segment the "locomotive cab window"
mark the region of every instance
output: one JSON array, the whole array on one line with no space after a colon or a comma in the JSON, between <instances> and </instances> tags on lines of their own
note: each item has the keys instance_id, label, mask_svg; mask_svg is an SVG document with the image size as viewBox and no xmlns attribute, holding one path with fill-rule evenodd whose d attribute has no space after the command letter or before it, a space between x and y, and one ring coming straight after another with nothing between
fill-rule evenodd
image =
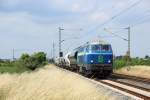
<instances>
[{"instance_id":1,"label":"locomotive cab window","mask_svg":"<svg viewBox=\"0 0 150 100\"><path fill-rule=\"evenodd\" d=\"M102 51L109 51L110 50L110 46L108 45L102 45L101 47Z\"/></svg>"},{"instance_id":2,"label":"locomotive cab window","mask_svg":"<svg viewBox=\"0 0 150 100\"><path fill-rule=\"evenodd\" d=\"M101 46L99 45L92 45L91 47L92 51L100 51L101 50Z\"/></svg>"}]
</instances>

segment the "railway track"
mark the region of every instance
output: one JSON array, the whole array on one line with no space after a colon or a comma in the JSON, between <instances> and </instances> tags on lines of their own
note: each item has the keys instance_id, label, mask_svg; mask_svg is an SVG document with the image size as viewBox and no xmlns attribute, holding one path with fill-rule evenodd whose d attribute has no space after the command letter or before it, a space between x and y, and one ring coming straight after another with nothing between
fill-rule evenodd
<instances>
[{"instance_id":1,"label":"railway track","mask_svg":"<svg viewBox=\"0 0 150 100\"><path fill-rule=\"evenodd\" d=\"M120 79L130 80L134 81L134 83L138 82L149 85L150 87L150 79L139 77L126 75L114 73L113 72L112 76L110 76L107 80L97 79L98 78L94 79L99 82L109 86L120 90L128 93L140 98L144 100L150 100L150 88L149 88L142 86L137 85L130 83L130 81L125 82L123 81L117 80Z\"/></svg>"},{"instance_id":2,"label":"railway track","mask_svg":"<svg viewBox=\"0 0 150 100\"><path fill-rule=\"evenodd\" d=\"M150 84L150 79L141 77L133 76L123 74L113 73L112 76L114 78L120 78L125 79L129 79L137 81L142 82L149 84Z\"/></svg>"},{"instance_id":3,"label":"railway track","mask_svg":"<svg viewBox=\"0 0 150 100\"><path fill-rule=\"evenodd\" d=\"M120 81L112 80L115 82L129 86L140 89L141 90L150 92L150 89L140 86L136 85L132 85L134 84L127 82L129 83Z\"/></svg>"},{"instance_id":4,"label":"railway track","mask_svg":"<svg viewBox=\"0 0 150 100\"><path fill-rule=\"evenodd\" d=\"M135 81L133 82L137 83L135 82L139 83L137 82L143 83L149 85L150 85L150 79L139 77L135 76L131 76L122 74L113 73L111 77L106 80L96 79L96 81L97 81L110 86L118 89L122 91L124 91L135 96L140 98L144 100L150 100L150 88L149 88L142 86L136 85L129 82L131 81L124 82L116 79L122 79Z\"/></svg>"},{"instance_id":5,"label":"railway track","mask_svg":"<svg viewBox=\"0 0 150 100\"><path fill-rule=\"evenodd\" d=\"M150 80L145 78L138 77L125 75L119 74L111 74L113 75L109 78L105 80L97 78L93 78L94 80L101 83L111 87L122 91L132 95L133 96L137 97L142 100L150 100L150 88L147 88L143 86L139 86L131 83L129 82L124 82L116 79L126 79L126 80L128 79L134 81L136 84L136 82L140 82L145 84L150 85L149 82L150 84Z\"/></svg>"},{"instance_id":6,"label":"railway track","mask_svg":"<svg viewBox=\"0 0 150 100\"><path fill-rule=\"evenodd\" d=\"M103 84L110 87L116 91L117 88L118 91L122 91L124 95L124 93L126 93L135 97L137 97L142 100L150 100L150 89L147 88L142 86L135 85L129 82L124 82L116 80L119 78L120 79L128 79L132 80L136 82L141 82L149 85L150 81L149 79L136 77L135 76L131 76L119 74L113 73L111 77L107 79L105 79L93 78L93 75L92 78L87 78L89 80L93 82L96 82L96 84L102 83L99 85ZM75 73L74 71L73 73Z\"/></svg>"},{"instance_id":7,"label":"railway track","mask_svg":"<svg viewBox=\"0 0 150 100\"><path fill-rule=\"evenodd\" d=\"M150 92L148 91L146 90L148 89L142 88L142 89L137 86L133 86L125 83L121 83L116 81L108 80L99 80L98 82L102 83L106 85L108 85L112 87L120 90L128 93L140 98L144 100L150 100Z\"/></svg>"}]
</instances>

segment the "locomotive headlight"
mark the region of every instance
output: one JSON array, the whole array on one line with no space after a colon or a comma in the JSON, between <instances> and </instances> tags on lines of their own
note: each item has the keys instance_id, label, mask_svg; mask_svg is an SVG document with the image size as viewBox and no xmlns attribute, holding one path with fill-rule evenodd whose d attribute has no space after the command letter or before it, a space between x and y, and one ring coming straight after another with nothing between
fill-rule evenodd
<instances>
[{"instance_id":1,"label":"locomotive headlight","mask_svg":"<svg viewBox=\"0 0 150 100\"><path fill-rule=\"evenodd\" d=\"M92 63L95 61L91 60L91 64Z\"/></svg>"},{"instance_id":2,"label":"locomotive headlight","mask_svg":"<svg viewBox=\"0 0 150 100\"><path fill-rule=\"evenodd\" d=\"M111 63L111 60L108 60L108 63Z\"/></svg>"}]
</instances>

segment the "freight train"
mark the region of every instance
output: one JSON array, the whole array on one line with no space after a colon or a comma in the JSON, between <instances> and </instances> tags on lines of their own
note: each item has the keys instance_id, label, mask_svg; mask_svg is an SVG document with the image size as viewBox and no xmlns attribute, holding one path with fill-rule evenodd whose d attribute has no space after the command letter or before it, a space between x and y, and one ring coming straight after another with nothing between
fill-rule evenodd
<instances>
[{"instance_id":1,"label":"freight train","mask_svg":"<svg viewBox=\"0 0 150 100\"><path fill-rule=\"evenodd\" d=\"M91 42L88 42L85 44L75 49L71 52L66 55L65 57L61 58L58 59L60 63L61 64L57 64L61 67L65 67L64 68L79 72L86 75L91 75L93 74L103 76L108 76L112 73L113 69L113 53L112 49L111 44L107 43L103 41L95 41Z\"/></svg>"}]
</instances>

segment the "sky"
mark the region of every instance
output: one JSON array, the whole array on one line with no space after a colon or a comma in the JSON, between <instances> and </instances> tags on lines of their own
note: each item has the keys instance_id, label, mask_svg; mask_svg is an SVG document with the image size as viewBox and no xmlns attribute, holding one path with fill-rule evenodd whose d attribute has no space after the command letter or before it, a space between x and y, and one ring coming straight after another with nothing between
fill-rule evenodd
<instances>
[{"instance_id":1,"label":"sky","mask_svg":"<svg viewBox=\"0 0 150 100\"><path fill-rule=\"evenodd\" d=\"M128 48L127 42L120 38L112 36L111 32L116 34L124 38L128 38L128 32L125 28L131 25L131 57L143 57L146 55L150 55L150 44L149 46L150 41L149 36L150 38L150 0L0 0L0 58L5 58L10 59L12 58L13 48L15 52L15 57L17 58L23 53L27 53L31 54L34 52L42 51L46 52L48 57L52 57L52 47L55 42L55 54L58 55L58 27L63 28L62 33L62 40L66 40L62 44L62 51L66 53L79 46L87 42L92 40L99 39L106 41L112 44L114 55L124 55ZM109 31L105 31L104 29L105 28Z\"/></svg>"}]
</instances>

